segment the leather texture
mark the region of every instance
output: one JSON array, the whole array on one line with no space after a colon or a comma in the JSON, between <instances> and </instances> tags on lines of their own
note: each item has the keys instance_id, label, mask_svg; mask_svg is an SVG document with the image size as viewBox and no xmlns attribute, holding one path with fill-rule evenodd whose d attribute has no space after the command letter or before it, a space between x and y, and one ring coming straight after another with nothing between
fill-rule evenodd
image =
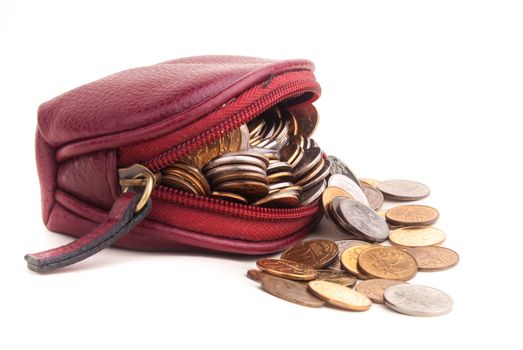
<instances>
[{"instance_id":1,"label":"leather texture","mask_svg":"<svg viewBox=\"0 0 523 350\"><path fill-rule=\"evenodd\" d=\"M281 61L235 56L202 56L174 60L147 67L142 67L120 72L70 91L41 105L39 110L36 146L37 165L41 186L43 219L48 229L77 237L85 235L107 219L107 212L120 193L117 178L117 168L122 165L122 158L148 164L142 157L158 152L158 145L168 146L206 130L226 116L229 110L246 108L242 101L252 101L269 96L281 84L305 83L307 93L301 102L309 103L319 97L320 89L313 75L313 63L305 60L285 60ZM200 204L191 206L187 202L163 200L154 191L153 195L154 209L144 222L114 244L121 247L144 250L189 250L198 249L246 254L265 254L281 250L305 236L314 226L321 214L318 205L303 215L286 216L291 210L282 210L281 214L262 217L217 212ZM143 145L149 145L143 152Z\"/></svg>"},{"instance_id":2,"label":"leather texture","mask_svg":"<svg viewBox=\"0 0 523 350\"><path fill-rule=\"evenodd\" d=\"M27 254L25 258L28 268L36 272L47 272L73 264L95 254L110 245L128 232L145 218L148 214L152 206L152 202L149 200L145 207L138 213L135 213L136 206L141 197L141 193L129 192L121 195L117 198L107 218L103 223L98 225L91 231L85 234L80 238L66 245L49 250L33 254Z\"/></svg>"}]
</instances>

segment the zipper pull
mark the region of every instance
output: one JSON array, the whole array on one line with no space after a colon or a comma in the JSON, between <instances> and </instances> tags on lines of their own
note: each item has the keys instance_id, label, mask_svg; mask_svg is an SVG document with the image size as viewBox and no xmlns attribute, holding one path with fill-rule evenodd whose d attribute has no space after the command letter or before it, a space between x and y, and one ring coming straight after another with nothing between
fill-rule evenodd
<instances>
[{"instance_id":1,"label":"zipper pull","mask_svg":"<svg viewBox=\"0 0 523 350\"><path fill-rule=\"evenodd\" d=\"M106 248L130 231L146 217L152 208L151 194L156 184L156 177L149 169L139 164L135 164L129 168L119 169L120 182L122 194L117 197L110 211L106 220L94 229L81 237L65 245L49 250L32 254L27 254L25 258L28 268L38 273L47 272L71 265L87 258Z\"/></svg>"}]
</instances>

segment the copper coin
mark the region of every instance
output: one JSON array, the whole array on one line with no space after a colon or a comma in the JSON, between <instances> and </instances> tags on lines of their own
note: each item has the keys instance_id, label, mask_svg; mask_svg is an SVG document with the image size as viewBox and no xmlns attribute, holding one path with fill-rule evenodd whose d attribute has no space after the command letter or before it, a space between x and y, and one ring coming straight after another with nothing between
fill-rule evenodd
<instances>
[{"instance_id":1,"label":"copper coin","mask_svg":"<svg viewBox=\"0 0 523 350\"><path fill-rule=\"evenodd\" d=\"M211 186L214 187L220 183L229 181L234 180L252 180L261 182L269 184L268 183L267 175L256 172L244 171L239 171L237 172L232 172L220 174L213 177L211 181Z\"/></svg>"},{"instance_id":2,"label":"copper coin","mask_svg":"<svg viewBox=\"0 0 523 350\"><path fill-rule=\"evenodd\" d=\"M408 248L407 251L416 259L418 266L419 271L440 271L448 269L456 265L459 261L459 256L456 252L452 250L447 248L434 246L428 247L422 247Z\"/></svg>"},{"instance_id":3,"label":"copper coin","mask_svg":"<svg viewBox=\"0 0 523 350\"><path fill-rule=\"evenodd\" d=\"M262 274L263 276L264 272L260 270L256 269L249 269L247 272L247 277L248 277L254 281L259 282L261 282Z\"/></svg>"},{"instance_id":4,"label":"copper coin","mask_svg":"<svg viewBox=\"0 0 523 350\"><path fill-rule=\"evenodd\" d=\"M184 170L174 167L170 167L163 170L163 175L171 175L178 176L189 183L198 190L199 194L204 195L208 195L207 189L208 184L206 180L205 181L206 186L199 178Z\"/></svg>"},{"instance_id":5,"label":"copper coin","mask_svg":"<svg viewBox=\"0 0 523 350\"><path fill-rule=\"evenodd\" d=\"M299 201L299 193L295 191L281 190L272 193L252 203L251 205L256 206L261 206L277 208L294 207L298 205Z\"/></svg>"},{"instance_id":6,"label":"copper coin","mask_svg":"<svg viewBox=\"0 0 523 350\"><path fill-rule=\"evenodd\" d=\"M200 191L190 183L183 178L177 175L169 174L163 174L162 177L162 183L167 186L170 187L195 194L200 194Z\"/></svg>"},{"instance_id":7,"label":"copper coin","mask_svg":"<svg viewBox=\"0 0 523 350\"><path fill-rule=\"evenodd\" d=\"M337 197L342 197L350 199L352 199L352 196L347 192L343 189L335 186L329 186L323 191L322 196L322 203L324 211L325 215L326 213L327 218L331 219L329 211L330 209L329 207L333 199Z\"/></svg>"},{"instance_id":8,"label":"copper coin","mask_svg":"<svg viewBox=\"0 0 523 350\"><path fill-rule=\"evenodd\" d=\"M295 166L294 170L294 174L295 178L300 178L318 165L322 159L321 148L315 147L305 150L302 158L299 163Z\"/></svg>"},{"instance_id":9,"label":"copper coin","mask_svg":"<svg viewBox=\"0 0 523 350\"><path fill-rule=\"evenodd\" d=\"M426 226L431 225L437 221L439 217L439 212L434 208L428 206L420 205L402 205L389 209L386 213L386 218L387 222L393 225L406 226Z\"/></svg>"},{"instance_id":10,"label":"copper coin","mask_svg":"<svg viewBox=\"0 0 523 350\"><path fill-rule=\"evenodd\" d=\"M389 287L399 284L403 284L406 282L394 280L380 279L369 279L361 282L356 285L355 290L368 297L371 301L375 303L384 304L384 291Z\"/></svg>"},{"instance_id":11,"label":"copper coin","mask_svg":"<svg viewBox=\"0 0 523 350\"><path fill-rule=\"evenodd\" d=\"M315 279L317 275L317 271L313 268L307 265L297 262L288 260L278 259L271 259L265 258L257 260L257 266L263 271L275 276L282 277L287 279L298 280L306 281Z\"/></svg>"},{"instance_id":12,"label":"copper coin","mask_svg":"<svg viewBox=\"0 0 523 350\"><path fill-rule=\"evenodd\" d=\"M374 246L367 243L357 245L347 248L342 255L340 260L343 267L348 271L360 279L367 279L367 277L360 272L358 268L358 258L361 253L366 250Z\"/></svg>"},{"instance_id":13,"label":"copper coin","mask_svg":"<svg viewBox=\"0 0 523 350\"><path fill-rule=\"evenodd\" d=\"M430 189L425 185L421 183L413 181L407 180L389 180L380 182L377 187L387 198L396 200L407 201L417 200L425 198L430 195Z\"/></svg>"},{"instance_id":14,"label":"copper coin","mask_svg":"<svg viewBox=\"0 0 523 350\"><path fill-rule=\"evenodd\" d=\"M374 210L378 210L382 206L384 201L384 197L382 193L378 190L375 188L365 184L363 186L363 191L368 200L369 206Z\"/></svg>"},{"instance_id":15,"label":"copper coin","mask_svg":"<svg viewBox=\"0 0 523 350\"><path fill-rule=\"evenodd\" d=\"M371 300L362 294L352 289L333 282L321 281L316 280L309 282L309 289L314 295L332 305L345 309L355 311L364 311L369 309L372 304Z\"/></svg>"},{"instance_id":16,"label":"copper coin","mask_svg":"<svg viewBox=\"0 0 523 350\"><path fill-rule=\"evenodd\" d=\"M219 175L227 173L240 172L244 171L247 172L256 172L266 176L266 170L258 166L241 164L231 164L229 165L224 165L213 168L205 172L205 176L210 180Z\"/></svg>"},{"instance_id":17,"label":"copper coin","mask_svg":"<svg viewBox=\"0 0 523 350\"><path fill-rule=\"evenodd\" d=\"M289 112L293 114L297 122L298 126L298 134L302 135L306 137L310 137L314 132L318 124L319 120L318 113L313 104L307 104L296 107L289 108Z\"/></svg>"},{"instance_id":18,"label":"copper coin","mask_svg":"<svg viewBox=\"0 0 523 350\"><path fill-rule=\"evenodd\" d=\"M311 240L303 241L289 248L281 254L281 258L284 259L298 262L316 268L324 267L334 260L338 253L338 248L334 242L327 240L318 239L316 240Z\"/></svg>"},{"instance_id":19,"label":"copper coin","mask_svg":"<svg viewBox=\"0 0 523 350\"><path fill-rule=\"evenodd\" d=\"M210 187L208 182L204 174L197 168L193 166L184 163L178 162L177 162L172 165L175 167L181 169L189 173L195 177L196 179L204 188L205 193L208 194L210 193Z\"/></svg>"},{"instance_id":20,"label":"copper coin","mask_svg":"<svg viewBox=\"0 0 523 350\"><path fill-rule=\"evenodd\" d=\"M367 244L366 242L359 240L340 240L333 242L337 245L338 249L338 256L327 266L329 269L338 270L342 270L341 259L342 254L349 248L356 245Z\"/></svg>"},{"instance_id":21,"label":"copper coin","mask_svg":"<svg viewBox=\"0 0 523 350\"><path fill-rule=\"evenodd\" d=\"M323 192L327 185L325 180L303 192L300 198L300 205L303 206L309 205L319 198L320 198Z\"/></svg>"},{"instance_id":22,"label":"copper coin","mask_svg":"<svg viewBox=\"0 0 523 350\"><path fill-rule=\"evenodd\" d=\"M399 247L421 247L437 245L441 244L445 239L446 235L442 230L429 226L409 226L396 229L391 232L389 236L389 239L392 244Z\"/></svg>"},{"instance_id":23,"label":"copper coin","mask_svg":"<svg viewBox=\"0 0 523 350\"><path fill-rule=\"evenodd\" d=\"M213 190L218 191L237 193L238 194L249 197L262 197L268 194L268 184L259 181L245 180L235 180L221 183L215 186Z\"/></svg>"},{"instance_id":24,"label":"copper coin","mask_svg":"<svg viewBox=\"0 0 523 350\"><path fill-rule=\"evenodd\" d=\"M269 275L264 273L261 277L261 288L268 293L287 301L297 304L310 307L320 307L324 305L324 301L317 298L308 292L308 286L306 283L289 280Z\"/></svg>"},{"instance_id":25,"label":"copper coin","mask_svg":"<svg viewBox=\"0 0 523 350\"><path fill-rule=\"evenodd\" d=\"M244 204L248 204L248 200L244 197L240 195L234 193L218 191L213 191L212 193L211 191L211 196L227 200Z\"/></svg>"},{"instance_id":26,"label":"copper coin","mask_svg":"<svg viewBox=\"0 0 523 350\"><path fill-rule=\"evenodd\" d=\"M358 269L365 274L373 278L389 279L396 280L407 281L414 277L418 269L417 263L414 257L408 253L398 248L382 246L375 246L365 250L358 256Z\"/></svg>"},{"instance_id":27,"label":"copper coin","mask_svg":"<svg viewBox=\"0 0 523 350\"><path fill-rule=\"evenodd\" d=\"M335 283L349 287L353 286L357 281L356 277L344 271L326 270L317 270L318 274L316 280L326 281Z\"/></svg>"}]
</instances>

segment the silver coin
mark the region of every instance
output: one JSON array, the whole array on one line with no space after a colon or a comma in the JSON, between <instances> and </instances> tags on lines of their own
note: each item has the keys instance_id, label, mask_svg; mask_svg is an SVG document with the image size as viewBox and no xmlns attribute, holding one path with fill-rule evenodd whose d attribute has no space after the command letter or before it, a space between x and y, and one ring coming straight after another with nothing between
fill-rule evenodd
<instances>
[{"instance_id":1,"label":"silver coin","mask_svg":"<svg viewBox=\"0 0 523 350\"><path fill-rule=\"evenodd\" d=\"M363 191L359 185L346 175L340 174L334 174L329 178L328 185L333 186L339 187L343 189L347 192L357 201L369 207L369 203ZM333 165L331 160L331 174Z\"/></svg>"},{"instance_id":2,"label":"silver coin","mask_svg":"<svg viewBox=\"0 0 523 350\"><path fill-rule=\"evenodd\" d=\"M322 168L318 174L316 175L306 183L302 185L304 191L316 185L327 178L329 176L330 172L330 162L326 159Z\"/></svg>"},{"instance_id":3,"label":"silver coin","mask_svg":"<svg viewBox=\"0 0 523 350\"><path fill-rule=\"evenodd\" d=\"M384 199L382 192L373 187L367 185L363 185L363 191L368 200L369 204L370 207L374 210L378 210L383 205Z\"/></svg>"},{"instance_id":4,"label":"silver coin","mask_svg":"<svg viewBox=\"0 0 523 350\"><path fill-rule=\"evenodd\" d=\"M333 242L337 245L338 249L338 255L331 264L328 265L327 268L335 270L342 270L342 268L340 260L342 255L345 251L347 249L353 246L358 245L365 244L366 242L365 241L357 240L341 240Z\"/></svg>"},{"instance_id":5,"label":"silver coin","mask_svg":"<svg viewBox=\"0 0 523 350\"><path fill-rule=\"evenodd\" d=\"M350 227L350 232L362 237L367 241L376 242L384 242L388 237L389 233L389 229L384 219L379 216L375 211L368 207L357 201L341 197L337 197L333 202L339 203L339 213L342 217L344 223Z\"/></svg>"},{"instance_id":6,"label":"silver coin","mask_svg":"<svg viewBox=\"0 0 523 350\"><path fill-rule=\"evenodd\" d=\"M326 158L331 162L331 174L342 174L348 177L356 183L360 188L361 190L362 186L358 179L355 175L353 171L342 161L338 158L334 156L331 155Z\"/></svg>"},{"instance_id":7,"label":"silver coin","mask_svg":"<svg viewBox=\"0 0 523 350\"><path fill-rule=\"evenodd\" d=\"M389 180L380 182L377 187L387 198L404 201L408 201L419 200L429 196L430 190L427 186L421 183L413 181L407 180Z\"/></svg>"},{"instance_id":8,"label":"silver coin","mask_svg":"<svg viewBox=\"0 0 523 350\"><path fill-rule=\"evenodd\" d=\"M321 196L323 192L326 187L327 186L326 181L323 181L318 184L304 192L302 194L300 198L300 205L303 206L311 204L313 202Z\"/></svg>"},{"instance_id":9,"label":"silver coin","mask_svg":"<svg viewBox=\"0 0 523 350\"><path fill-rule=\"evenodd\" d=\"M451 311L453 304L452 298L445 293L437 289L421 285L405 284L401 284L387 288L384 293L385 305L395 311L405 314L415 316L436 316L445 314Z\"/></svg>"},{"instance_id":10,"label":"silver coin","mask_svg":"<svg viewBox=\"0 0 523 350\"><path fill-rule=\"evenodd\" d=\"M321 149L317 147L313 147L304 151L304 154L302 158L299 163L295 166L294 171L294 177L298 179L307 173L318 165L322 159Z\"/></svg>"},{"instance_id":11,"label":"silver coin","mask_svg":"<svg viewBox=\"0 0 523 350\"><path fill-rule=\"evenodd\" d=\"M203 171L205 172L213 168L224 165L231 164L245 164L257 166L261 168L267 168L268 162L268 158L266 161L262 160L257 157L246 155L236 155L226 154L226 155L213 159L204 166Z\"/></svg>"}]
</instances>

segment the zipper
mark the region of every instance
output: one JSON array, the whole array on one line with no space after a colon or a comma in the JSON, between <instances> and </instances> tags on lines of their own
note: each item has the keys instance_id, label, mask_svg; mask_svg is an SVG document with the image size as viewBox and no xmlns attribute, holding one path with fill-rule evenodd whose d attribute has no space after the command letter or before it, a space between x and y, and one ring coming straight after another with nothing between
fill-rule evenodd
<instances>
[{"instance_id":1,"label":"zipper","mask_svg":"<svg viewBox=\"0 0 523 350\"><path fill-rule=\"evenodd\" d=\"M317 84L313 81L304 79L291 82L270 92L254 102L248 107L230 115L226 115L223 121L206 131L193 138L143 162L143 165L138 164L142 170L154 174L158 178L160 170L225 134L237 128L258 116L267 109L284 100L312 90ZM292 219L309 216L317 212L319 199L306 206L293 208L272 208L252 206L228 201L211 197L202 196L187 192L174 189L155 183L151 197L191 207L219 212L227 215L244 216L251 218L270 219ZM121 180L120 184L123 190L133 180ZM118 170L129 173L128 169L138 166L136 164L130 167ZM237 99L233 99L221 108L226 108Z\"/></svg>"}]
</instances>

